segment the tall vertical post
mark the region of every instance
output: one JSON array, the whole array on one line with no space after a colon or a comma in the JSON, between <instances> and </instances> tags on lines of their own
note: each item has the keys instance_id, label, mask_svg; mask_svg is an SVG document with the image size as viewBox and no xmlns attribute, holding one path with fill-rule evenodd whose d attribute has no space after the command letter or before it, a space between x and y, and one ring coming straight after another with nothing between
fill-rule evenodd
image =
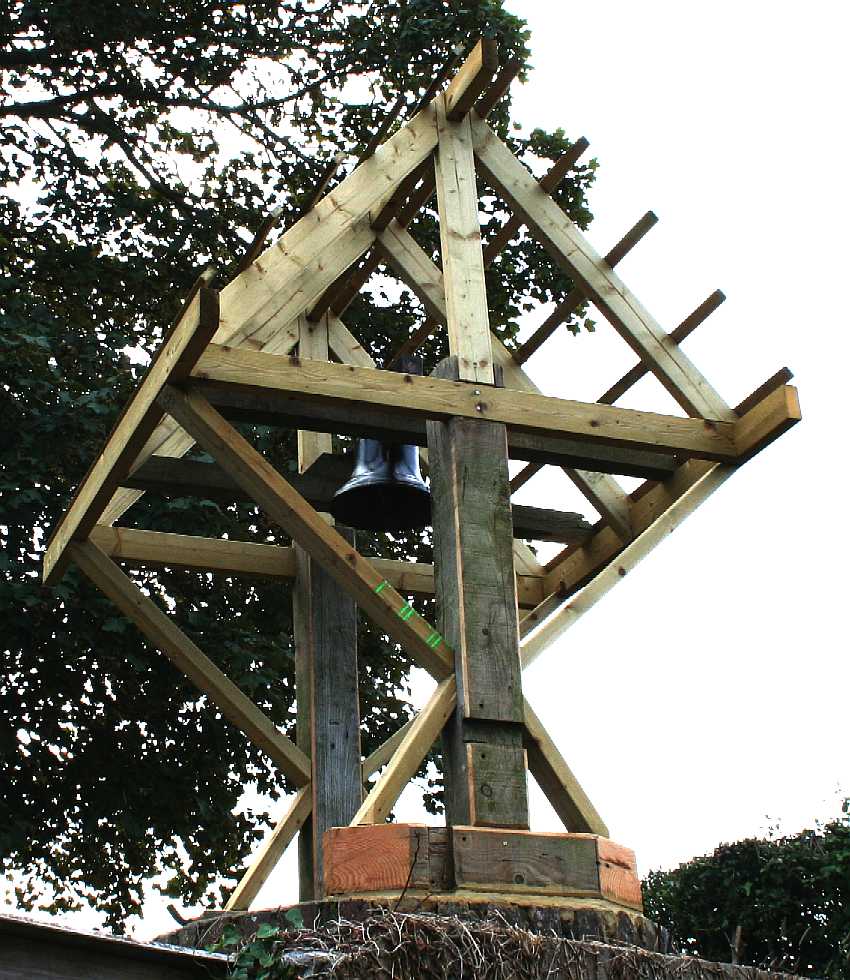
<instances>
[{"instance_id":1,"label":"tall vertical post","mask_svg":"<svg viewBox=\"0 0 850 980\"><path fill-rule=\"evenodd\" d=\"M457 707L443 737L448 824L528 828L528 810L518 621L506 431L504 425L483 420L456 418L447 423L434 422L427 424L434 535L435 586L442 633L456 653ZM447 118L443 100L437 102L439 141L435 165L450 352L453 356L438 369L440 376L482 386L494 384L494 377L470 122L467 118L455 123Z\"/></svg>"},{"instance_id":2,"label":"tall vertical post","mask_svg":"<svg viewBox=\"0 0 850 980\"><path fill-rule=\"evenodd\" d=\"M312 757L312 814L299 834L299 888L301 901L323 898L323 833L329 826L347 826L362 802L357 659L357 612L355 603L299 545L295 545L296 575L293 597L293 613L296 653L296 737L299 747ZM302 318L299 337L299 355L312 360L328 360L328 324L325 316L315 324ZM333 450L330 434L298 431L298 470L303 473L321 454ZM353 532L340 527L339 532L353 543Z\"/></svg>"}]
</instances>

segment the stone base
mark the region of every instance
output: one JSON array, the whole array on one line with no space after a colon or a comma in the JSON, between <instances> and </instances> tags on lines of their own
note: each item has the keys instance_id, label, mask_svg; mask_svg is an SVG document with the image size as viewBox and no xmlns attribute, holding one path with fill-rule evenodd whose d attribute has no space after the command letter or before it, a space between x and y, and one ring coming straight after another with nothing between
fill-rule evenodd
<instances>
[{"instance_id":1,"label":"stone base","mask_svg":"<svg viewBox=\"0 0 850 980\"><path fill-rule=\"evenodd\" d=\"M361 899L331 899L251 912L211 912L170 933L158 937L158 941L186 947L205 949L218 939L227 925L235 926L246 938L254 934L262 923L277 925L283 930L290 930L299 922L307 929L317 929L336 921L363 922L386 910L458 918L471 923L482 922L495 917L510 925L541 935L574 940L591 940L627 945L655 953L670 953L671 944L668 932L635 911L622 908L603 900L572 898L521 896L508 897L497 893L456 893L436 895L409 892L373 896Z\"/></svg>"},{"instance_id":2,"label":"stone base","mask_svg":"<svg viewBox=\"0 0 850 980\"><path fill-rule=\"evenodd\" d=\"M547 833L459 826L450 828L408 824L382 824L329 829L324 835L325 891L327 897L367 897L396 898L404 892L421 896L443 894L465 901L476 895L499 895L507 902L522 904L550 904L540 900L574 898L593 900L605 907L643 911L634 853L608 839L589 834Z\"/></svg>"}]
</instances>

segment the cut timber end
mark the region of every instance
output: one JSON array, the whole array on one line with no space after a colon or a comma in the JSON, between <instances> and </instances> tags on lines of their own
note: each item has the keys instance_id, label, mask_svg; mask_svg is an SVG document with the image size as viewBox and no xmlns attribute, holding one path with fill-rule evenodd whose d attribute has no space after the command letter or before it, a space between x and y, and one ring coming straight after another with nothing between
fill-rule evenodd
<instances>
[{"instance_id":1,"label":"cut timber end","mask_svg":"<svg viewBox=\"0 0 850 980\"><path fill-rule=\"evenodd\" d=\"M468 893L495 893L511 897L589 898L640 911L642 903L634 852L603 837L591 834L547 833L473 827L431 828L413 824L380 824L376 825L329 829L325 835L325 891L328 896L361 895L385 891L423 890L431 894L450 892L459 898Z\"/></svg>"}]
</instances>

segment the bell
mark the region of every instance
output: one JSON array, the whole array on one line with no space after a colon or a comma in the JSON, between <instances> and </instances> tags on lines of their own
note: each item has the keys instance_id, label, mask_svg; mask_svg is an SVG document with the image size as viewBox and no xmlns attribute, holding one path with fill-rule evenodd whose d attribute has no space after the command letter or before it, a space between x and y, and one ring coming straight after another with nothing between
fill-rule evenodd
<instances>
[{"instance_id":1,"label":"bell","mask_svg":"<svg viewBox=\"0 0 850 980\"><path fill-rule=\"evenodd\" d=\"M357 440L355 465L351 477L334 495L330 510L335 519L343 524L356 529L375 531L397 531L423 528L430 523L431 509L430 492L421 475L418 448L414 445L383 443L370 437ZM403 358L396 369L409 374L422 374L422 361L418 358Z\"/></svg>"}]
</instances>

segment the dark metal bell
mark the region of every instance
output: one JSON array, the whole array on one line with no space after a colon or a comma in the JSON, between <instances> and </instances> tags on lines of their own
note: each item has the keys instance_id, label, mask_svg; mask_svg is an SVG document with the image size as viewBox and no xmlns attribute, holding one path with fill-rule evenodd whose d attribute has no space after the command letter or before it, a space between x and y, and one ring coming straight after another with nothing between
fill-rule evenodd
<instances>
[{"instance_id":1,"label":"dark metal bell","mask_svg":"<svg viewBox=\"0 0 850 980\"><path fill-rule=\"evenodd\" d=\"M330 509L334 518L343 524L356 529L375 531L395 531L419 529L429 525L431 517L431 500L430 491L420 472L418 446L402 444L385 444L372 438L358 439L354 467L351 477L335 494ZM420 358L405 358L396 369L411 374L422 374L422 363Z\"/></svg>"}]
</instances>

